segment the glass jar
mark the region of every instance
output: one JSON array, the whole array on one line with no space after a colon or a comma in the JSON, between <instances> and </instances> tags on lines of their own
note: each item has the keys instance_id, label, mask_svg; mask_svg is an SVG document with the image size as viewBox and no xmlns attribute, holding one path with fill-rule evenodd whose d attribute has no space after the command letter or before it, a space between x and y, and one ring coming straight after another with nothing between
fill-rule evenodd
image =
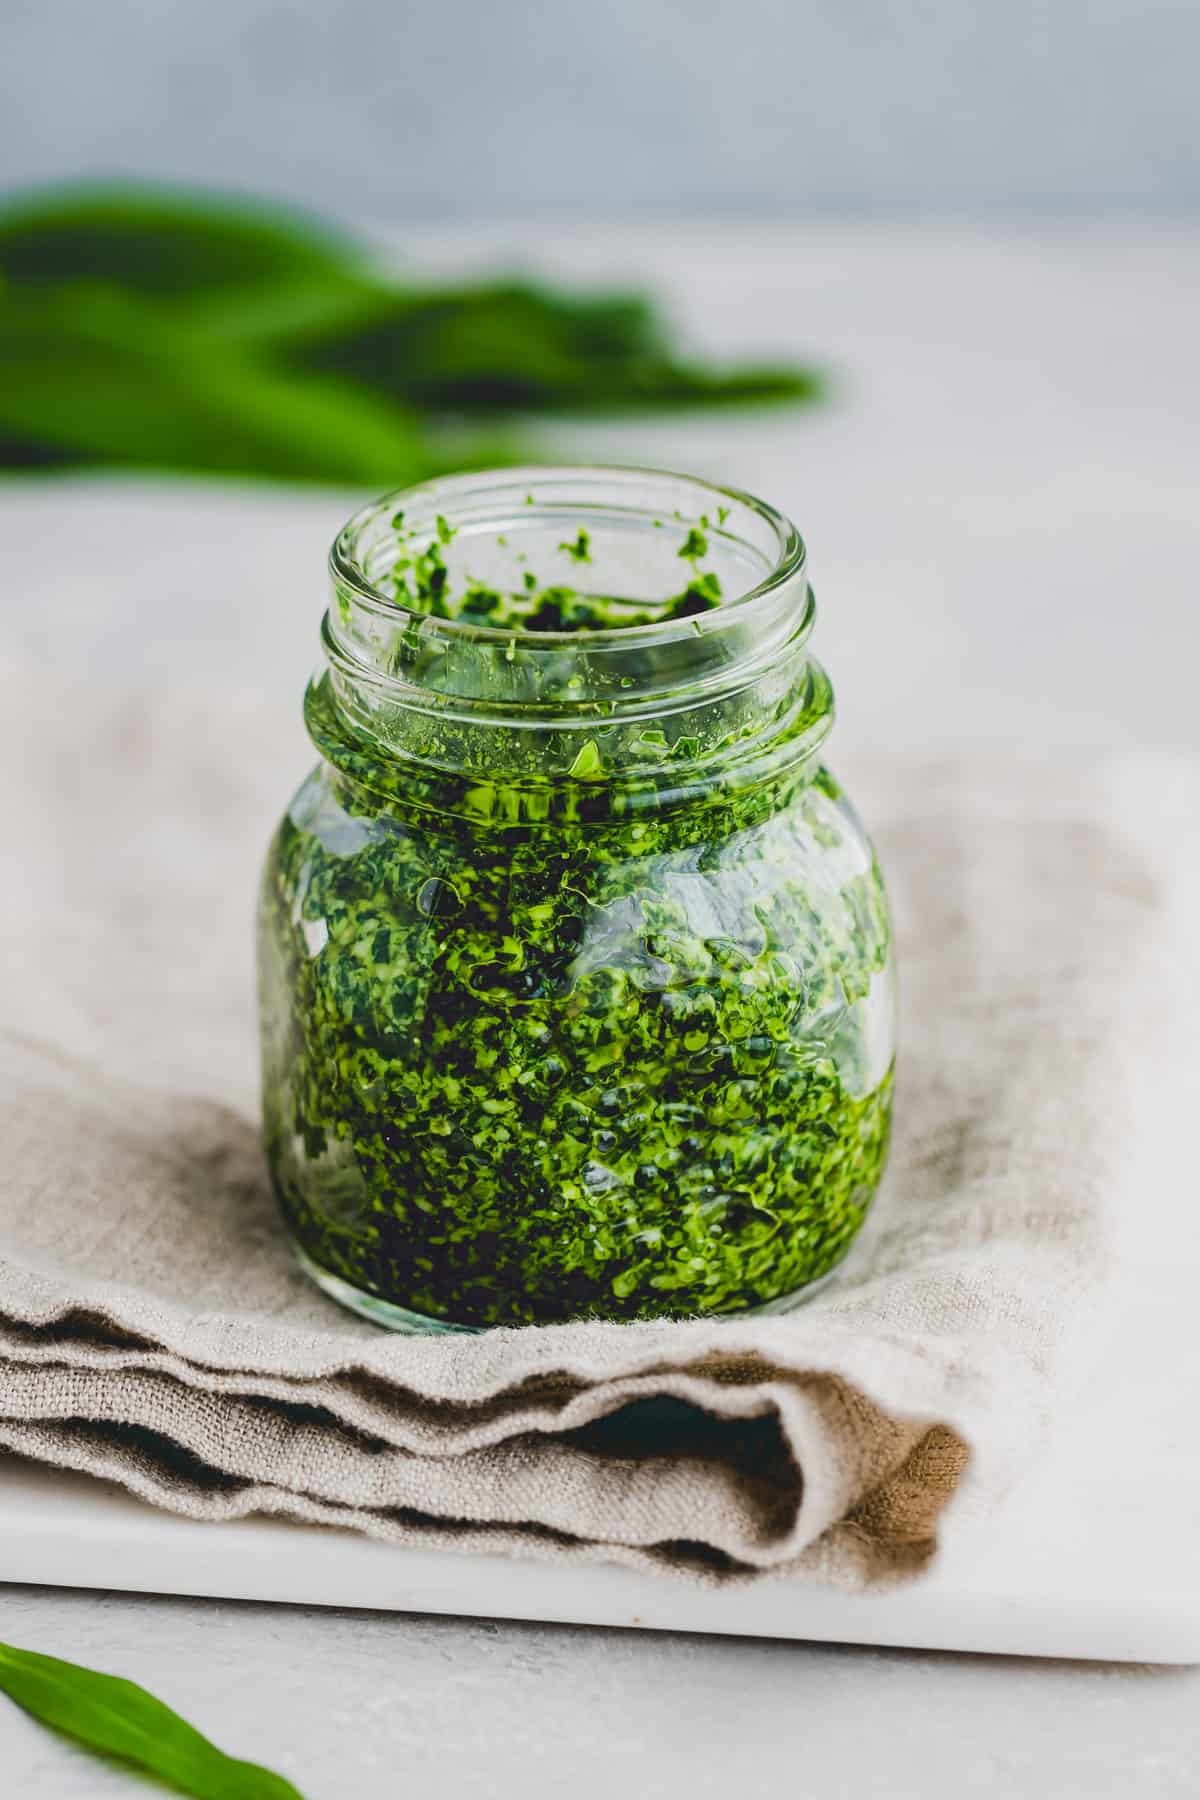
<instances>
[{"instance_id":1,"label":"glass jar","mask_svg":"<svg viewBox=\"0 0 1200 1800\"><path fill-rule=\"evenodd\" d=\"M322 626L326 665L308 687L305 719L321 760L288 808L266 860L259 925L265 1140L279 1202L305 1269L336 1300L397 1329L477 1328L574 1319L714 1315L793 1304L836 1266L860 1229L883 1170L890 1125L894 1031L892 940L884 883L866 834L819 753L833 721L831 684L807 647L815 612L797 532L769 505L687 478L631 469L512 470L440 480L365 508L341 532L331 554L333 601Z\"/></svg>"}]
</instances>

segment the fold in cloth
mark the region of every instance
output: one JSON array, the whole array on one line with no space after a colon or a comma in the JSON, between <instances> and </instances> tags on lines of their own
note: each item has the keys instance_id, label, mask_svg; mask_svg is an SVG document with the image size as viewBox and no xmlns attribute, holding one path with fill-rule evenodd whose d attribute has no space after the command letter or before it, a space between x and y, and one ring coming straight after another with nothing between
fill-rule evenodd
<instances>
[{"instance_id":1,"label":"fold in cloth","mask_svg":"<svg viewBox=\"0 0 1200 1800\"><path fill-rule=\"evenodd\" d=\"M888 1179L864 1236L834 1283L793 1314L702 1321L571 1325L445 1337L393 1337L339 1310L314 1290L292 1261L271 1200L257 1138L250 911L265 837L305 764L294 721L248 699L223 699L219 719L199 697L69 693L13 672L0 683L0 810L10 869L0 897L0 1447L111 1480L172 1511L214 1521L259 1512L354 1528L400 1543L626 1561L713 1582L797 1570L856 1585L915 1574L935 1551L940 1515L958 1486L983 1505L1052 1452L1077 1376L1106 1317L1104 1282L1119 1213L1147 1203L1138 1168L1152 1092L1195 1093L1199 1075L1190 894L1200 785L1189 764L1140 758L1048 769L988 758L877 761L852 770L851 788L872 825L896 904L902 995L896 1137Z\"/></svg>"}]
</instances>

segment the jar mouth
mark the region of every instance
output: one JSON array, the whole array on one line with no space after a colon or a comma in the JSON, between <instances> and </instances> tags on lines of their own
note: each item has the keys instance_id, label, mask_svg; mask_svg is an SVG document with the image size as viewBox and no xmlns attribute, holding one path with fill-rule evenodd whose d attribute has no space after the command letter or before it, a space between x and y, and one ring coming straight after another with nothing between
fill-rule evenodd
<instances>
[{"instance_id":1,"label":"jar mouth","mask_svg":"<svg viewBox=\"0 0 1200 1800\"><path fill-rule=\"evenodd\" d=\"M789 758L809 754L830 728L833 693L807 645L816 613L800 535L775 509L738 490L658 471L619 467L526 467L451 477L395 493L362 509L340 533L331 553L333 601L321 626L329 695L344 726L388 755L490 777L502 763L507 782L655 780L673 787L685 762L689 781L720 761L760 762L767 746L781 741ZM547 629L545 608L551 604L572 615L572 629ZM578 566L586 588L545 581L546 562L567 581ZM608 628L605 609L652 615ZM541 617L521 628L521 589ZM314 737L327 740L316 695ZM593 615L579 628L577 610Z\"/></svg>"},{"instance_id":2,"label":"jar mouth","mask_svg":"<svg viewBox=\"0 0 1200 1800\"><path fill-rule=\"evenodd\" d=\"M739 636L777 607L781 589L789 595L789 639L807 636L815 610L806 577L806 548L792 523L774 508L744 491L689 476L631 466L531 466L446 477L386 495L358 511L338 533L330 552L330 575L344 623L351 609L382 623L408 619L427 636L494 647L514 641L549 654L586 648L590 656L668 645L726 631L734 620ZM467 566L466 600L434 594L429 569L448 586L454 578L440 547L455 543L455 556L488 560L485 582ZM492 622L473 602L482 593L493 608L507 576L518 598L503 623ZM625 543L627 568L637 565L635 590L623 594L619 550ZM519 596L538 594L538 614L531 619ZM569 617L557 626L553 609L566 593ZM535 539L545 553L535 568L529 546ZM670 593L672 573L683 591Z\"/></svg>"}]
</instances>

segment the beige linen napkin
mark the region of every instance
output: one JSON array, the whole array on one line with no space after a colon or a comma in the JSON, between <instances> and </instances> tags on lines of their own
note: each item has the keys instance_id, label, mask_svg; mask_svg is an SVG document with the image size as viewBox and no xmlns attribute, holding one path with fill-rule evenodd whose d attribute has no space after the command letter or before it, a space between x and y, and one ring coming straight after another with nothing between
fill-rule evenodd
<instances>
[{"instance_id":1,"label":"beige linen napkin","mask_svg":"<svg viewBox=\"0 0 1200 1800\"><path fill-rule=\"evenodd\" d=\"M970 1460L967 1489L985 1500L1049 1453L1083 1349L1106 1319L1103 1278L1116 1216L1142 1204L1138 1157L1165 1094L1197 1092L1193 927L1187 909L1200 790L1188 765L1137 760L1039 770L1011 760L886 760L849 772L892 881L902 964L902 1056L892 1170L867 1232L834 1286L790 1316L637 1326L592 1323L443 1339L391 1337L318 1296L289 1259L257 1150L250 913L265 835L309 761L294 716L229 696L84 694L13 671L0 684L0 817L6 854L0 902L0 1447L114 1480L163 1507L213 1521L259 1511L352 1527L401 1543L622 1559L714 1580L797 1568L855 1584L915 1573L933 1553L939 1516Z\"/></svg>"}]
</instances>

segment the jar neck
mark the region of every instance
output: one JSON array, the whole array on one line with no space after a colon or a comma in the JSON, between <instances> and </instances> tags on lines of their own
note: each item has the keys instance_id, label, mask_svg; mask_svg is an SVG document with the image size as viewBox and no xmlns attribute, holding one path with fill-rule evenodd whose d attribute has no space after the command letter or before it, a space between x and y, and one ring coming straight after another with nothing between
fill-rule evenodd
<instances>
[{"instance_id":1,"label":"jar neck","mask_svg":"<svg viewBox=\"0 0 1200 1800\"><path fill-rule=\"evenodd\" d=\"M815 614L802 544L787 520L748 496L684 478L637 470L525 469L439 481L390 497L351 519L330 553L333 601L322 626L327 670L310 691L307 719L322 755L357 778L439 788L473 794L471 806L524 819L671 804L714 786L758 781L812 758L833 723L829 680L807 648Z\"/></svg>"}]
</instances>

